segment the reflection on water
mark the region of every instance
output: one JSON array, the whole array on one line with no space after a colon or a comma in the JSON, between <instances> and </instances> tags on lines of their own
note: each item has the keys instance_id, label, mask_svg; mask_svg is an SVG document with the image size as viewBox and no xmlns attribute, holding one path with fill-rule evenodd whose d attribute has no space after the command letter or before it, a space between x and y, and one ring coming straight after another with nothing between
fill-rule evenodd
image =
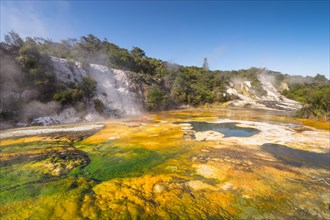
<instances>
[{"instance_id":1,"label":"reflection on water","mask_svg":"<svg viewBox=\"0 0 330 220\"><path fill-rule=\"evenodd\" d=\"M322 168L330 170L330 153L318 153L290 148L284 145L267 143L261 146L261 149L266 151L270 153L275 157L283 162L297 167L306 166L316 168Z\"/></svg>"},{"instance_id":2,"label":"reflection on water","mask_svg":"<svg viewBox=\"0 0 330 220\"><path fill-rule=\"evenodd\" d=\"M192 125L193 129L194 130L198 132L210 131L214 131L219 132L225 135L224 137L249 137L254 135L260 132L260 130L254 128L240 127L237 126L238 123L218 123L198 122L187 122Z\"/></svg>"}]
</instances>

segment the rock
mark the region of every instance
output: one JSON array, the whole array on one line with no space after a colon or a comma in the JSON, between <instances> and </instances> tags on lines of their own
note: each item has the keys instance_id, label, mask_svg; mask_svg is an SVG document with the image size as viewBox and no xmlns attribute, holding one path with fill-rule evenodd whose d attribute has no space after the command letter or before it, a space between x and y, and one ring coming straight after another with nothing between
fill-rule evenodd
<instances>
[{"instance_id":1,"label":"rock","mask_svg":"<svg viewBox=\"0 0 330 220\"><path fill-rule=\"evenodd\" d=\"M296 125L298 126L291 126L291 129L297 132L309 131L313 131L311 130L313 129L303 126Z\"/></svg>"},{"instance_id":2,"label":"rock","mask_svg":"<svg viewBox=\"0 0 330 220\"><path fill-rule=\"evenodd\" d=\"M232 184L228 182L226 183L220 187L224 190L227 190L231 188L232 186Z\"/></svg>"},{"instance_id":3,"label":"rock","mask_svg":"<svg viewBox=\"0 0 330 220\"><path fill-rule=\"evenodd\" d=\"M31 136L48 134L62 132L78 132L94 130L103 128L105 126L103 125L95 124L92 124L88 125L79 125L68 127L60 127L46 128L34 129L14 130L10 130L0 133L0 139L10 138L14 137L18 137Z\"/></svg>"},{"instance_id":4,"label":"rock","mask_svg":"<svg viewBox=\"0 0 330 220\"><path fill-rule=\"evenodd\" d=\"M65 124L68 123L75 123L79 121L80 121L80 117L78 117L78 114L76 110L72 107L71 108L67 108L63 110L63 111L58 114L56 114L53 118L61 123Z\"/></svg>"},{"instance_id":5,"label":"rock","mask_svg":"<svg viewBox=\"0 0 330 220\"><path fill-rule=\"evenodd\" d=\"M207 189L211 190L215 188L214 187L208 184L198 180L193 180L188 182L187 181L186 186L187 186L191 189L194 190L203 190Z\"/></svg>"},{"instance_id":6,"label":"rock","mask_svg":"<svg viewBox=\"0 0 330 220\"><path fill-rule=\"evenodd\" d=\"M56 120L52 117L48 116L44 117L41 117L33 119L33 120L31 124L32 125L37 125L46 126L59 124L59 121Z\"/></svg>"},{"instance_id":7,"label":"rock","mask_svg":"<svg viewBox=\"0 0 330 220\"><path fill-rule=\"evenodd\" d=\"M195 135L195 139L198 141L208 141L219 140L223 138L224 136L224 134L218 132L210 131L207 131L203 132L196 132Z\"/></svg>"},{"instance_id":8,"label":"rock","mask_svg":"<svg viewBox=\"0 0 330 220\"><path fill-rule=\"evenodd\" d=\"M233 80L233 82L230 82L230 86L227 89L226 94L234 96L239 99L230 102L228 106L248 108L265 109L269 109L283 111L294 111L299 109L302 107L300 103L289 99L281 95L277 88L273 85L274 83L271 76L264 74L259 74L258 78L265 93L266 94L260 95L252 85L250 81ZM286 88L288 86L283 84L280 89Z\"/></svg>"},{"instance_id":9,"label":"rock","mask_svg":"<svg viewBox=\"0 0 330 220\"><path fill-rule=\"evenodd\" d=\"M92 113L89 113L83 117L83 119L90 122L93 121L104 119L104 117L99 114L95 112L90 112Z\"/></svg>"},{"instance_id":10,"label":"rock","mask_svg":"<svg viewBox=\"0 0 330 220\"><path fill-rule=\"evenodd\" d=\"M180 125L182 126L182 130L191 130L192 128L191 124L187 123L181 123Z\"/></svg>"},{"instance_id":11,"label":"rock","mask_svg":"<svg viewBox=\"0 0 330 220\"><path fill-rule=\"evenodd\" d=\"M153 192L155 193L159 193L163 191L164 189L164 187L163 186L159 184L155 184L153 188Z\"/></svg>"}]
</instances>

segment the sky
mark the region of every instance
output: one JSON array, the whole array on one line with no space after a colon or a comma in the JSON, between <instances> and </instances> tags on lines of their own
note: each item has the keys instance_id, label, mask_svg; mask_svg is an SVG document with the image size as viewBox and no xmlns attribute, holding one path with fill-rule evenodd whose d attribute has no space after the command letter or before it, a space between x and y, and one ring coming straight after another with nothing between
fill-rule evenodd
<instances>
[{"instance_id":1,"label":"sky","mask_svg":"<svg viewBox=\"0 0 330 220\"><path fill-rule=\"evenodd\" d=\"M264 68L292 75L314 76L318 73L325 75L329 78L329 1L211 1L74 1L12 1L1 0L1 42L5 33L12 30L18 33L23 37L30 36L49 38L56 41L69 38L77 38L89 34L93 34L102 40L106 38L119 46L130 50L134 45L144 50L147 56L183 65L202 66L203 59L207 58L211 70L235 70L256 67Z\"/></svg>"}]
</instances>

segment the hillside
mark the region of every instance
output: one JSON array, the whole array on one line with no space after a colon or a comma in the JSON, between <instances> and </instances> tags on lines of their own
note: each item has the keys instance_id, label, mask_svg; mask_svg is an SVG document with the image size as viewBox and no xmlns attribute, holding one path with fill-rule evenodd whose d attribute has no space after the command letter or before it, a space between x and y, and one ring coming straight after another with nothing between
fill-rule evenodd
<instances>
[{"instance_id":1,"label":"hillside","mask_svg":"<svg viewBox=\"0 0 330 220\"><path fill-rule=\"evenodd\" d=\"M142 49L135 47L131 50L121 48L105 39L103 41L92 35L84 36L79 40L70 39L57 42L40 38L27 38L23 40L17 33L9 32L0 46L1 56L1 104L0 115L2 128L29 125L46 125L98 120L109 117L117 117L140 113L144 111L156 111L176 108L182 106L196 106L208 103L222 103L230 101L228 105L249 108L275 109L281 111L297 111L303 106L303 114L299 115L306 118L329 119L328 115L330 103L327 98L329 89L317 99L310 100L295 96L290 93L290 88L299 85L311 85L329 88L329 81L323 76L310 77L292 76L271 71L266 69L252 68L246 70L230 71L211 71L206 68L181 66L164 61L148 57ZM308 104L309 102L318 103L321 99L323 104L317 105Z\"/></svg>"}]
</instances>

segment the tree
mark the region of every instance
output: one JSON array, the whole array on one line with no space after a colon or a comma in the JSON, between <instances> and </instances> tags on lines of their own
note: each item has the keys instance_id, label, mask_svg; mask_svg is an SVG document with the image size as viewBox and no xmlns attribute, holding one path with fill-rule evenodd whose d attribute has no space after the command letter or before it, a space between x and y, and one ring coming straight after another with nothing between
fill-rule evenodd
<instances>
[{"instance_id":1,"label":"tree","mask_svg":"<svg viewBox=\"0 0 330 220\"><path fill-rule=\"evenodd\" d=\"M205 73L201 68L191 67L184 67L186 68L181 68L179 72L176 76L175 80L172 87L171 94L172 98L178 103L191 105L196 106L206 103L210 103L214 101L214 95L212 91L215 89L213 88L214 82L214 75L208 72Z\"/></svg>"},{"instance_id":2,"label":"tree","mask_svg":"<svg viewBox=\"0 0 330 220\"><path fill-rule=\"evenodd\" d=\"M141 49L137 47L133 47L133 48L130 52L130 54L134 57L142 58L145 57L145 52Z\"/></svg>"},{"instance_id":3,"label":"tree","mask_svg":"<svg viewBox=\"0 0 330 220\"><path fill-rule=\"evenodd\" d=\"M104 103L100 100L99 99L95 99L94 102L94 107L97 112L101 114L104 113L105 107Z\"/></svg>"},{"instance_id":4,"label":"tree","mask_svg":"<svg viewBox=\"0 0 330 220\"><path fill-rule=\"evenodd\" d=\"M328 80L324 75L318 74L313 78L313 81L320 83L323 83L328 81Z\"/></svg>"},{"instance_id":5,"label":"tree","mask_svg":"<svg viewBox=\"0 0 330 220\"><path fill-rule=\"evenodd\" d=\"M84 96L88 98L89 99L93 97L95 93L97 83L93 78L89 77L84 77L83 76L82 81L79 86L82 91L84 92Z\"/></svg>"},{"instance_id":6,"label":"tree","mask_svg":"<svg viewBox=\"0 0 330 220\"><path fill-rule=\"evenodd\" d=\"M7 32L9 33L5 35L5 41L8 45L13 46L17 48L20 48L24 43L24 42L20 36L19 35L19 34L13 31L9 32Z\"/></svg>"},{"instance_id":7,"label":"tree","mask_svg":"<svg viewBox=\"0 0 330 220\"><path fill-rule=\"evenodd\" d=\"M55 90L56 78L53 72L53 68L51 65L50 58L45 55L40 53L38 49L37 43L31 38L27 38L23 45L19 50L17 60L21 64L24 74L24 78L25 86L31 86L35 88L39 91L40 96L39 98L43 101L49 101L53 96Z\"/></svg>"},{"instance_id":8,"label":"tree","mask_svg":"<svg viewBox=\"0 0 330 220\"><path fill-rule=\"evenodd\" d=\"M157 87L152 87L149 92L147 96L147 106L148 110L154 111L155 110L163 110L166 108L167 104L167 98L166 94L161 88Z\"/></svg>"},{"instance_id":9,"label":"tree","mask_svg":"<svg viewBox=\"0 0 330 220\"><path fill-rule=\"evenodd\" d=\"M99 39L95 36L91 34L89 34L89 35L81 37L80 42L77 44L90 53L95 53L101 50L102 44L101 40Z\"/></svg>"},{"instance_id":10,"label":"tree","mask_svg":"<svg viewBox=\"0 0 330 220\"><path fill-rule=\"evenodd\" d=\"M209 71L209 67L207 59L208 58L204 58L203 64L203 68L205 71Z\"/></svg>"}]
</instances>

